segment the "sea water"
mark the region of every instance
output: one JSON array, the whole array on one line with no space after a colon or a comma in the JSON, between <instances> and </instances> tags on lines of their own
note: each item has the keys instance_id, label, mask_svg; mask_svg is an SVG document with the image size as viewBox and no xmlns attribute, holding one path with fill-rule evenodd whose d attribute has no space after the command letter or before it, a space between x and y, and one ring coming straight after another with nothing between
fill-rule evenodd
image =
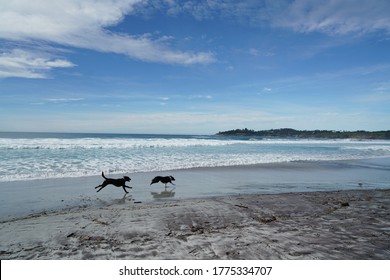
<instances>
[{"instance_id":1,"label":"sea water","mask_svg":"<svg viewBox=\"0 0 390 280\"><path fill-rule=\"evenodd\" d=\"M158 203L162 201L257 193L262 194L313 191L326 191L356 189L388 189L390 185L390 141L381 140L331 139L294 139L266 138L184 135L73 134L66 133L0 133L0 221L31 213L77 207L98 207L122 203ZM102 183L101 171L109 177L116 178L126 175L133 179L127 184L133 187L128 195L122 189L109 186L97 193L95 187ZM158 175L172 175L176 178L175 185L168 184L166 189L162 183L150 185L151 179Z\"/></svg>"},{"instance_id":2,"label":"sea water","mask_svg":"<svg viewBox=\"0 0 390 280\"><path fill-rule=\"evenodd\" d=\"M336 139L313 139L234 137L202 135L165 135L99 134L45 133L4 133L0 134L0 182L21 181L40 179L77 177L99 175L102 171L115 174L173 170L206 167L239 166L294 162L312 162L372 159L390 157L390 141L382 140Z\"/></svg>"}]
</instances>

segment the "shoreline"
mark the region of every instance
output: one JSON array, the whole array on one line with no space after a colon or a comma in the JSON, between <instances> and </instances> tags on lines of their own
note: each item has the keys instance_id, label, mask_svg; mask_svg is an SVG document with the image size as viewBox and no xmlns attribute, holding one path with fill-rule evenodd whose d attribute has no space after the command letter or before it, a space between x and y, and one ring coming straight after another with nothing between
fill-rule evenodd
<instances>
[{"instance_id":1,"label":"shoreline","mask_svg":"<svg viewBox=\"0 0 390 280\"><path fill-rule=\"evenodd\" d=\"M113 204L45 213L38 213L20 218L1 222L0 235L0 259L177 259L345 259L390 259L390 189L384 190L357 190L285 193L281 194L261 194L222 196L199 199L188 199L149 204L138 204L126 199Z\"/></svg>"},{"instance_id":2,"label":"shoreline","mask_svg":"<svg viewBox=\"0 0 390 280\"><path fill-rule=\"evenodd\" d=\"M390 157L386 155L387 156L377 156L362 158L351 159L311 160L298 160L274 162L255 163L230 165L207 166L189 167L159 170L143 171L116 172L111 173L103 171L113 176L118 176L136 174L146 174L165 173L174 172L203 170L214 169L234 169L269 168L290 167L294 165L304 165L309 166L322 165L345 164L364 162L369 162L373 161L378 162L385 165L390 168ZM101 174L95 175L87 174L89 175L78 176L57 177L43 178L32 178L14 179L7 181L0 181L0 184L13 183L29 182L49 180L67 180L87 178L101 178Z\"/></svg>"},{"instance_id":3,"label":"shoreline","mask_svg":"<svg viewBox=\"0 0 390 280\"><path fill-rule=\"evenodd\" d=\"M135 202L146 204L165 201L173 201L196 198L203 198L244 194L270 194L296 192L329 191L359 189L384 189L389 187L390 177L390 157L377 159L305 162L290 162L235 166L203 167L157 172L144 172L121 174L105 174L110 177L118 178L124 175L130 176L132 179L129 185L133 187L127 198ZM114 204L118 201L125 199L123 189L109 186L97 194L94 187L100 184L103 180L100 175L82 177L43 179L23 181L0 182L0 221L6 220L41 212L48 212L81 207L99 207L106 205ZM175 185L168 185L166 190L162 184L150 185L151 179L158 175L172 175L176 178Z\"/></svg>"}]
</instances>

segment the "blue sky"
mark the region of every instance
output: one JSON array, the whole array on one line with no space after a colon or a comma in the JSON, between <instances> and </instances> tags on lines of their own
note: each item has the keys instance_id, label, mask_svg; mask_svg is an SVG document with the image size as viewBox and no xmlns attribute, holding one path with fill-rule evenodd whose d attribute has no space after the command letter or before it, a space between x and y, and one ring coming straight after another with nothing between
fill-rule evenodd
<instances>
[{"instance_id":1,"label":"blue sky","mask_svg":"<svg viewBox=\"0 0 390 280\"><path fill-rule=\"evenodd\" d=\"M140 0L33 0L0 0L0 131L95 132L128 133L211 134L227 129L248 128L258 130L276 128L349 130L390 130L390 0L331 0L327 1L289 0L240 1L228 0L190 1L160 0L156 1Z\"/></svg>"}]
</instances>

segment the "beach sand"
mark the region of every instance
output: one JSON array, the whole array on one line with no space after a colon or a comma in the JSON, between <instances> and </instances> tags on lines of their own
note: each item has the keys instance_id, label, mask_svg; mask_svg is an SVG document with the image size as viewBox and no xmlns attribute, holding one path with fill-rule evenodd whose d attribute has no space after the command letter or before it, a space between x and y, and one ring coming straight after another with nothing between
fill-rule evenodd
<instances>
[{"instance_id":1,"label":"beach sand","mask_svg":"<svg viewBox=\"0 0 390 280\"><path fill-rule=\"evenodd\" d=\"M98 207L82 207L38 213L1 221L0 230L0 259L144 259L271 259L390 259L390 190L384 190L350 190L346 191L237 195L197 199L171 200L154 203L139 203L126 196L112 203Z\"/></svg>"}]
</instances>

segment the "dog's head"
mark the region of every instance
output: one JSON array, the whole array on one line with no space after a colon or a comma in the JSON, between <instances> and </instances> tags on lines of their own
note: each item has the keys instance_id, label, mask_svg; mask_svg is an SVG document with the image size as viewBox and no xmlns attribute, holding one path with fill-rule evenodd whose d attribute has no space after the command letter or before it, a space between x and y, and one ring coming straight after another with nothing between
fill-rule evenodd
<instances>
[{"instance_id":1,"label":"dog's head","mask_svg":"<svg viewBox=\"0 0 390 280\"><path fill-rule=\"evenodd\" d=\"M175 181L175 178L173 176L169 176L171 180L171 181Z\"/></svg>"},{"instance_id":2,"label":"dog's head","mask_svg":"<svg viewBox=\"0 0 390 280\"><path fill-rule=\"evenodd\" d=\"M125 176L122 178L126 181L130 181L132 179L127 176Z\"/></svg>"}]
</instances>

